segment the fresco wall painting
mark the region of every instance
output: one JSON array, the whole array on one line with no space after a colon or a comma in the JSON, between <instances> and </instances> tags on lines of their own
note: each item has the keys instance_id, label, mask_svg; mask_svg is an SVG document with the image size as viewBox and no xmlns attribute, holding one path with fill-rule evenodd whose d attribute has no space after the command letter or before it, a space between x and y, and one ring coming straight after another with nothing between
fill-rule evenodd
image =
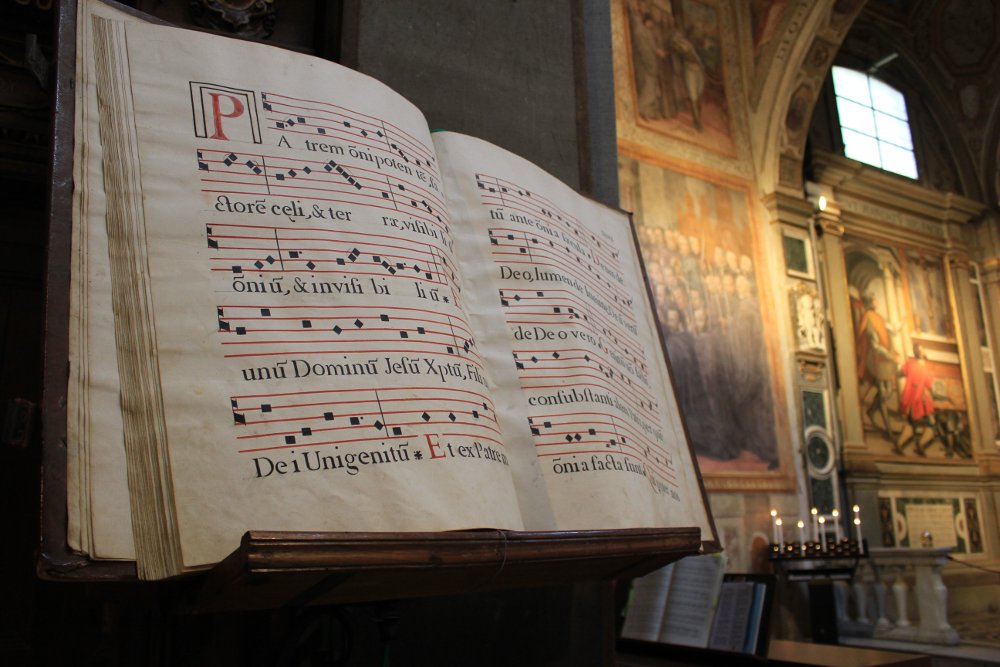
<instances>
[{"instance_id":1,"label":"fresco wall painting","mask_svg":"<svg viewBox=\"0 0 1000 667\"><path fill-rule=\"evenodd\" d=\"M730 108L726 91L719 2L706 0L626 0L623 4L636 117L635 122L642 127L728 155L735 155Z\"/></svg>"},{"instance_id":2,"label":"fresco wall painting","mask_svg":"<svg viewBox=\"0 0 1000 667\"><path fill-rule=\"evenodd\" d=\"M622 157L620 161L623 205L635 211L639 238L681 405L700 466L710 490L721 488L712 479L725 476L757 480L745 488L770 488L762 482L770 478L774 489L790 486L789 462L780 453L789 451L787 417L780 397L784 396L777 364L777 342L768 337L774 331L772 297L759 254L747 190Z\"/></svg>"},{"instance_id":3,"label":"fresco wall painting","mask_svg":"<svg viewBox=\"0 0 1000 667\"><path fill-rule=\"evenodd\" d=\"M907 248L857 240L845 244L845 259L855 338L854 342L862 417L867 448L875 454L892 458L965 460L973 458L968 411L945 264L941 256Z\"/></svg>"}]
</instances>

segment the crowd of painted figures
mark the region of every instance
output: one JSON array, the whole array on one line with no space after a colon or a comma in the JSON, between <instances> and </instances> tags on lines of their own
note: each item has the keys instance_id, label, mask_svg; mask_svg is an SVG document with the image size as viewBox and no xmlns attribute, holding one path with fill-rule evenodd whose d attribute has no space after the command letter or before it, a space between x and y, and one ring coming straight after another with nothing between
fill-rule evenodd
<instances>
[{"instance_id":1,"label":"crowd of painted figures","mask_svg":"<svg viewBox=\"0 0 1000 667\"><path fill-rule=\"evenodd\" d=\"M678 397L697 455L726 462L740 458L774 469L778 464L775 436L773 396L765 336L753 260L738 248L717 244L709 246L698 237L655 226L641 226L638 232L677 389Z\"/></svg>"}]
</instances>

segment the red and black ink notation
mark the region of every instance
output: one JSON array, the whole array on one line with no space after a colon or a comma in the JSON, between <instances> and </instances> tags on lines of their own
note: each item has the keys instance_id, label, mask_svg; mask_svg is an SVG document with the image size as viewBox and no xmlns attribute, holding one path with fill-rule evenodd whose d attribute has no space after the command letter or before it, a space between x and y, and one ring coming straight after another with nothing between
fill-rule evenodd
<instances>
[{"instance_id":1,"label":"red and black ink notation","mask_svg":"<svg viewBox=\"0 0 1000 667\"><path fill-rule=\"evenodd\" d=\"M628 457L643 464L647 473L673 486L678 486L673 459L670 453L645 436L628 421L608 412L582 410L578 411L531 415L528 420L538 456L544 458L571 456L602 456L610 452Z\"/></svg>"},{"instance_id":2,"label":"red and black ink notation","mask_svg":"<svg viewBox=\"0 0 1000 667\"><path fill-rule=\"evenodd\" d=\"M500 206L546 220L561 223L572 230L580 227L579 221L573 216L560 208L544 196L505 179L483 173L475 173L475 180L482 202L491 206ZM617 259L617 252L612 252L613 256Z\"/></svg>"},{"instance_id":3,"label":"red and black ink notation","mask_svg":"<svg viewBox=\"0 0 1000 667\"><path fill-rule=\"evenodd\" d=\"M616 370L607 360L584 348L567 347L560 349L514 349L513 358L523 390L548 391L572 384L588 388L598 394L623 400L631 409L649 418L655 418L659 407L658 399L644 385L627 373Z\"/></svg>"},{"instance_id":4,"label":"red and black ink notation","mask_svg":"<svg viewBox=\"0 0 1000 667\"><path fill-rule=\"evenodd\" d=\"M461 288L454 262L442 248L434 244L388 234L362 233L324 228L218 223L206 224L206 235L211 271L240 277L244 284L254 283L246 277L254 274L270 279L277 273L291 278L291 283L279 286L285 293L318 294L378 293L381 288L372 286L385 281L403 281L420 283L426 287L443 286L447 291L437 299L447 304L459 305ZM272 292L271 282L258 289L244 288L248 291Z\"/></svg>"},{"instance_id":5,"label":"red and black ink notation","mask_svg":"<svg viewBox=\"0 0 1000 667\"><path fill-rule=\"evenodd\" d=\"M593 310L579 298L575 291L562 289L532 290L499 289L500 304L509 327L553 327L567 332L565 340L571 340L589 345L606 354L614 357L618 366L646 375L648 371L646 351L634 336L623 330L598 310ZM544 333L535 339L549 335Z\"/></svg>"},{"instance_id":6,"label":"red and black ink notation","mask_svg":"<svg viewBox=\"0 0 1000 667\"><path fill-rule=\"evenodd\" d=\"M469 324L459 317L435 310L404 307L341 305L286 306L282 305L218 305L217 310L218 332L222 337L225 358L264 358L278 356L290 357L316 355L339 359L344 355L421 355L421 359L413 365L375 369L379 374L424 375L440 372L435 362L426 362L423 358L433 356L459 358L475 367L475 372L482 374L482 362ZM367 375L364 364L352 370L354 365L341 363L336 369L345 375ZM471 368L458 368L459 379L468 379ZM296 372L297 368L285 368L285 375ZM310 372L314 362L309 361L305 370Z\"/></svg>"},{"instance_id":7,"label":"red and black ink notation","mask_svg":"<svg viewBox=\"0 0 1000 667\"><path fill-rule=\"evenodd\" d=\"M493 404L485 395L470 390L413 386L336 390L231 396L230 401L234 423L238 428L239 453L252 453L293 448L362 445L384 442L400 442L418 438L424 434L434 434L443 439L449 437L469 437L503 447Z\"/></svg>"},{"instance_id":8,"label":"red and black ink notation","mask_svg":"<svg viewBox=\"0 0 1000 667\"><path fill-rule=\"evenodd\" d=\"M569 246L558 243L542 234L509 227L494 227L487 230L492 254L495 262L517 271L529 273L532 282L561 282L573 286L592 300L599 299L606 303L628 322L634 323L633 298L625 287L620 275L616 273L617 280L608 278L598 265L585 259ZM517 277L511 271L511 277Z\"/></svg>"},{"instance_id":9,"label":"red and black ink notation","mask_svg":"<svg viewBox=\"0 0 1000 667\"><path fill-rule=\"evenodd\" d=\"M295 199L296 204L277 209L277 214L336 222L345 218L324 213L333 205L359 205L409 215L430 225L441 235L449 232L446 209L441 195L416 179L406 179L380 171L341 157L309 161L296 157L200 148L196 150L196 161L203 192L216 196L215 209L224 212L253 212L254 201L229 201L229 197L265 196ZM264 212L275 213L275 207L265 206Z\"/></svg>"},{"instance_id":10,"label":"red and black ink notation","mask_svg":"<svg viewBox=\"0 0 1000 667\"><path fill-rule=\"evenodd\" d=\"M505 209L508 220L516 222L544 223L536 226L554 239L574 247L577 252L595 264L601 266L612 278L620 272L620 251L612 244L586 229L576 217L562 209L544 196L505 179L483 173L476 173L475 178L481 202L488 207Z\"/></svg>"},{"instance_id":11,"label":"red and black ink notation","mask_svg":"<svg viewBox=\"0 0 1000 667\"><path fill-rule=\"evenodd\" d=\"M411 134L383 119L328 102L295 98L272 92L265 92L261 94L265 120L270 127L283 134L296 135L308 142L312 139L316 147L305 146L311 150L324 151L323 139L334 139L340 142L348 142L354 146L390 155L408 165L436 172L436 159L433 150ZM334 149L327 147L327 152Z\"/></svg>"},{"instance_id":12,"label":"red and black ink notation","mask_svg":"<svg viewBox=\"0 0 1000 667\"><path fill-rule=\"evenodd\" d=\"M602 316L592 316L570 290L529 291L504 289L499 292L505 320L515 339L513 359L522 388L526 390L549 390L571 383L579 383L596 392L605 392L621 400L637 413L654 419L659 407L659 401L649 388L646 352L635 339Z\"/></svg>"}]
</instances>

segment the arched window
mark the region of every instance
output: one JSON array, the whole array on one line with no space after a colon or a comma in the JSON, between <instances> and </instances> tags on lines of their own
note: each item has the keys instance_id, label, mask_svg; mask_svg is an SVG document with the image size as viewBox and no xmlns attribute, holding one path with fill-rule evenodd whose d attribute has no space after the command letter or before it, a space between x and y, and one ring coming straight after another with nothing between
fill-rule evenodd
<instances>
[{"instance_id":1,"label":"arched window","mask_svg":"<svg viewBox=\"0 0 1000 667\"><path fill-rule=\"evenodd\" d=\"M835 66L832 73L845 156L916 180L918 174L905 100L902 93L885 83L862 72Z\"/></svg>"}]
</instances>

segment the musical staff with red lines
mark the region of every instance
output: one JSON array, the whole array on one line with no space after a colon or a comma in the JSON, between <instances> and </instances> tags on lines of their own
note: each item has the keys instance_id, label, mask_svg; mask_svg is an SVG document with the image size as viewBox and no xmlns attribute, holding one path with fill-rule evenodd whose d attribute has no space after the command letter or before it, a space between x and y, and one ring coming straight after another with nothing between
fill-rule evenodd
<instances>
[{"instance_id":1,"label":"musical staff with red lines","mask_svg":"<svg viewBox=\"0 0 1000 667\"><path fill-rule=\"evenodd\" d=\"M378 117L362 113L339 105L318 101L291 97L272 92L263 92L262 96L265 119L273 129L281 133L298 136L306 141L310 139L332 139L397 157L405 163L426 169L435 169L436 159L433 150L412 135L397 126Z\"/></svg>"},{"instance_id":2,"label":"musical staff with red lines","mask_svg":"<svg viewBox=\"0 0 1000 667\"><path fill-rule=\"evenodd\" d=\"M481 173L475 174L480 202L489 209L488 235L493 262L502 267L499 298L504 318L514 338L513 358L521 388L536 398L528 421L538 456L567 471L608 469L626 470L677 488L673 457L663 443L659 398L649 385L649 352L640 340L634 312L633 295L626 286L617 248L593 232L549 198L509 180ZM518 286L530 280L535 290Z\"/></svg>"},{"instance_id":3,"label":"musical staff with red lines","mask_svg":"<svg viewBox=\"0 0 1000 667\"><path fill-rule=\"evenodd\" d=\"M501 207L506 210L511 222L525 222L524 214L555 226L545 229L545 235L529 232L524 235L524 244L517 245L519 253L529 253L529 244L545 246L566 254L573 263L584 267L591 276L613 289L621 283L620 262L620 252L584 227L576 218L539 193L535 193L508 180L477 172L475 176L481 202L490 207ZM496 241L500 241L509 234L516 234L516 229L498 230ZM495 241L491 230L491 243L498 245Z\"/></svg>"},{"instance_id":4,"label":"musical staff with red lines","mask_svg":"<svg viewBox=\"0 0 1000 667\"><path fill-rule=\"evenodd\" d=\"M399 280L432 286L437 285L446 287L448 293L440 296L441 302L459 304L461 288L455 269L455 263L437 245L389 234L359 233L339 229L220 223L206 224L207 245L213 251L209 257L212 271L237 275L254 273L269 277L273 274L291 274L296 282L283 288L311 294L338 294L361 293L365 288L359 279Z\"/></svg>"},{"instance_id":5,"label":"musical staff with red lines","mask_svg":"<svg viewBox=\"0 0 1000 667\"><path fill-rule=\"evenodd\" d=\"M340 389L232 396L230 400L234 423L239 429L237 437L240 454L306 447L335 447L344 448L410 440L412 445L422 444L424 433L444 439L449 437L475 439L503 449L493 402L483 394L465 389L431 388L417 385L375 389Z\"/></svg>"},{"instance_id":6,"label":"musical staff with red lines","mask_svg":"<svg viewBox=\"0 0 1000 667\"><path fill-rule=\"evenodd\" d=\"M556 389L571 382L580 386L589 386L623 399L634 409L652 417L657 409L657 400L640 382L636 381L627 373L618 370L606 359L587 348L568 347L557 351L550 348L530 349L517 349L513 354L523 389Z\"/></svg>"},{"instance_id":7,"label":"musical staff with red lines","mask_svg":"<svg viewBox=\"0 0 1000 667\"><path fill-rule=\"evenodd\" d=\"M602 352L615 355L631 364L641 375L645 375L647 370L646 352L633 336L623 331L599 311L592 310L573 290L549 289L544 291L505 289L498 292L508 325L560 327L570 332L569 337L592 345Z\"/></svg>"},{"instance_id":8,"label":"musical staff with red lines","mask_svg":"<svg viewBox=\"0 0 1000 667\"><path fill-rule=\"evenodd\" d=\"M655 443L628 422L609 412L583 410L571 412L560 412L529 417L529 423L539 457L547 458L571 456L593 456L599 459L610 452L643 463L646 473L659 479L674 487L678 486L673 458L669 452Z\"/></svg>"},{"instance_id":9,"label":"musical staff with red lines","mask_svg":"<svg viewBox=\"0 0 1000 667\"><path fill-rule=\"evenodd\" d=\"M657 400L646 388L645 380L647 365L645 352L636 340L604 320L602 315L592 315L587 308L579 303L571 290L530 291L526 290L500 290L500 300L506 321L519 343L514 350L514 362L524 389L542 389L558 387L570 381L588 384L619 396L638 412L650 415L658 408ZM554 340L561 342L556 350L547 345L527 346L528 341Z\"/></svg>"},{"instance_id":10,"label":"musical staff with red lines","mask_svg":"<svg viewBox=\"0 0 1000 667\"><path fill-rule=\"evenodd\" d=\"M585 255L540 233L509 227L494 227L488 230L492 256L495 262L513 267L521 265L531 265L535 280L554 281L565 281L566 277L578 281L584 289L613 306L620 316L634 323L631 307L634 299L623 287L620 274L613 274L616 279L608 277L601 268L607 266L592 261Z\"/></svg>"},{"instance_id":11,"label":"musical staff with red lines","mask_svg":"<svg viewBox=\"0 0 1000 667\"><path fill-rule=\"evenodd\" d=\"M448 233L448 223L445 206L440 193L416 179L407 179L386 173L370 165L338 156L330 159L307 160L303 158L202 148L196 151L196 161L203 192L218 196L264 196L290 198L310 205L316 203L319 210L334 205L359 205L408 215L432 225L439 236ZM314 209L302 211L300 215L318 217ZM330 215L329 219L343 219Z\"/></svg>"},{"instance_id":12,"label":"musical staff with red lines","mask_svg":"<svg viewBox=\"0 0 1000 667\"><path fill-rule=\"evenodd\" d=\"M263 358L280 355L289 357L315 355L339 359L341 354L390 355L405 354L438 357L460 357L482 370L481 360L469 324L458 317L433 310L392 306L323 305L297 306L268 305L220 305L217 309L218 323L226 358ZM421 360L416 366L399 366L399 374L423 374L436 371L435 363Z\"/></svg>"}]
</instances>

